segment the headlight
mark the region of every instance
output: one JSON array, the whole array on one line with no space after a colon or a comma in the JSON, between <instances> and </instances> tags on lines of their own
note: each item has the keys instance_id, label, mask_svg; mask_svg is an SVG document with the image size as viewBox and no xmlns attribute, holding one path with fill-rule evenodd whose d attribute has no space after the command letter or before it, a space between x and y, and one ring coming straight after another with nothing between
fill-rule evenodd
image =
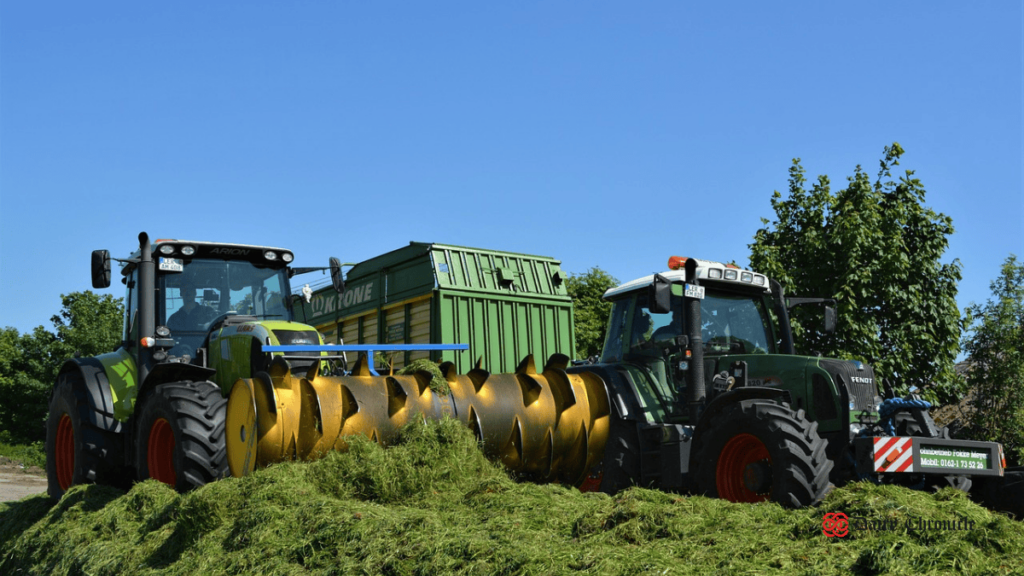
<instances>
[{"instance_id":1,"label":"headlight","mask_svg":"<svg viewBox=\"0 0 1024 576\"><path fill-rule=\"evenodd\" d=\"M185 246L181 248L181 250L182 254L186 256L192 256L195 252L195 248L191 246Z\"/></svg>"},{"instance_id":2,"label":"headlight","mask_svg":"<svg viewBox=\"0 0 1024 576\"><path fill-rule=\"evenodd\" d=\"M722 270L713 268L708 270L708 277L714 279L722 279Z\"/></svg>"},{"instance_id":3,"label":"headlight","mask_svg":"<svg viewBox=\"0 0 1024 576\"><path fill-rule=\"evenodd\" d=\"M293 254L285 252L287 253L283 253L281 257L284 262L288 263L292 262L293 258Z\"/></svg>"},{"instance_id":4,"label":"headlight","mask_svg":"<svg viewBox=\"0 0 1024 576\"><path fill-rule=\"evenodd\" d=\"M756 285L763 286L765 283L765 276L755 275L754 278L754 284Z\"/></svg>"},{"instance_id":5,"label":"headlight","mask_svg":"<svg viewBox=\"0 0 1024 576\"><path fill-rule=\"evenodd\" d=\"M751 283L753 280L753 274L748 272L743 272L741 275L741 280L742 282Z\"/></svg>"},{"instance_id":6,"label":"headlight","mask_svg":"<svg viewBox=\"0 0 1024 576\"><path fill-rule=\"evenodd\" d=\"M725 270L724 274L724 278L727 280L736 280L738 276L738 274L736 270L735 270L729 269L731 270Z\"/></svg>"},{"instance_id":7,"label":"headlight","mask_svg":"<svg viewBox=\"0 0 1024 576\"><path fill-rule=\"evenodd\" d=\"M165 255L169 255L173 254L174 250L174 246L172 245L164 244L159 247L159 252Z\"/></svg>"},{"instance_id":8,"label":"headlight","mask_svg":"<svg viewBox=\"0 0 1024 576\"><path fill-rule=\"evenodd\" d=\"M273 251L266 251L265 254L265 258L268 260L272 261L276 261L278 257L277 253Z\"/></svg>"}]
</instances>

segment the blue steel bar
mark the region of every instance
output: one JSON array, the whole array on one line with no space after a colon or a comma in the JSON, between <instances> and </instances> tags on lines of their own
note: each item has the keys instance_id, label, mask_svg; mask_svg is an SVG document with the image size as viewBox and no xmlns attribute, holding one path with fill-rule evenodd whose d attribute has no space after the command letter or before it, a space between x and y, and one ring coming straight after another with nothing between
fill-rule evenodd
<instances>
[{"instance_id":1,"label":"blue steel bar","mask_svg":"<svg viewBox=\"0 0 1024 576\"><path fill-rule=\"evenodd\" d=\"M361 345L275 345L262 347L263 352L300 352L323 351L359 352L376 351L424 351L469 350L469 344L363 344Z\"/></svg>"},{"instance_id":2,"label":"blue steel bar","mask_svg":"<svg viewBox=\"0 0 1024 576\"><path fill-rule=\"evenodd\" d=\"M262 352L367 352L368 368L372 375L379 375L375 369L373 352L377 351L392 352L417 351L462 351L470 349L468 344L365 344L361 345L270 345L262 347Z\"/></svg>"}]
</instances>

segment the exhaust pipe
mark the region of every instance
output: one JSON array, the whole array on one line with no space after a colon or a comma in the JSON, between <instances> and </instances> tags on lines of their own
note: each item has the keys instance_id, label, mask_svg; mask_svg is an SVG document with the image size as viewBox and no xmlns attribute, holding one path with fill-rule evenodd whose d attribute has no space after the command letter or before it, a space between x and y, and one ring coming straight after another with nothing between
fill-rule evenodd
<instances>
[{"instance_id":1,"label":"exhaust pipe","mask_svg":"<svg viewBox=\"0 0 1024 576\"><path fill-rule=\"evenodd\" d=\"M686 311L688 344L691 351L690 366L687 372L687 396L690 424L696 425L705 407L706 395L704 374L703 349L701 330L701 302L699 298L684 296L684 304ZM685 282L699 287L697 275L697 260L693 258L687 258L685 265Z\"/></svg>"},{"instance_id":2,"label":"exhaust pipe","mask_svg":"<svg viewBox=\"0 0 1024 576\"><path fill-rule=\"evenodd\" d=\"M152 248L148 235L142 231L139 235L140 250L141 252L138 267L138 280L136 288L138 295L138 338L153 336L155 332L155 265L152 255ZM137 347L138 386L144 383L152 367L152 350L143 346L138 340L132 344Z\"/></svg>"}]
</instances>

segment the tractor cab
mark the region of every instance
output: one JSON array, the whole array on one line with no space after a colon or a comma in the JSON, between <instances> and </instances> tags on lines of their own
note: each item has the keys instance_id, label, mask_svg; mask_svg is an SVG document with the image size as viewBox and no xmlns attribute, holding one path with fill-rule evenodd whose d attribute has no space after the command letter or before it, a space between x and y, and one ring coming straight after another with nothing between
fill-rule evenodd
<instances>
[{"instance_id":1,"label":"tractor cab","mask_svg":"<svg viewBox=\"0 0 1024 576\"><path fill-rule=\"evenodd\" d=\"M209 332L220 324L233 321L291 321L289 270L292 254L282 249L242 245L172 240L158 240L153 243L155 271L154 311L158 337L173 339L174 345L167 352L168 357L188 361L195 359ZM137 278L138 277L137 252L122 269L122 281L126 287L126 319L124 329L125 347L135 347L139 341L138 325L139 299Z\"/></svg>"},{"instance_id":2,"label":"tractor cab","mask_svg":"<svg viewBox=\"0 0 1024 576\"><path fill-rule=\"evenodd\" d=\"M623 364L647 375L646 379L639 374L631 380L637 385L638 397L645 399L643 408L649 422L685 421L685 394L688 372L694 359L694 345L688 331L686 299L687 294L686 273L674 259L669 265L675 269L657 275L668 298L659 305L655 291L655 275L645 277L608 290L603 297L613 303L601 360L603 364ZM699 294L700 347L707 389L714 395L715 377L720 371L719 361L736 357L777 355L784 339L770 313L774 305L773 294L768 279L762 275L717 262L698 260L696 275L701 285L691 289L692 295Z\"/></svg>"}]
</instances>

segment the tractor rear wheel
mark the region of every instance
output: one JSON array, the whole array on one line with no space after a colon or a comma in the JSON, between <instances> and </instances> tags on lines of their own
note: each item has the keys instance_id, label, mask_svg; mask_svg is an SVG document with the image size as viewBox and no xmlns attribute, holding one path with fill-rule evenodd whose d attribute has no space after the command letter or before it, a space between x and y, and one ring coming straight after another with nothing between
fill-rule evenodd
<instances>
[{"instance_id":1,"label":"tractor rear wheel","mask_svg":"<svg viewBox=\"0 0 1024 576\"><path fill-rule=\"evenodd\" d=\"M90 483L99 483L126 489L130 484L131 478L123 463L123 440L118 433L101 429L90 423L90 413L93 409L88 400L89 396L82 378L77 372L66 372L59 375L51 397L47 421L46 450L48 493L52 498L59 499L73 484Z\"/></svg>"},{"instance_id":2,"label":"tractor rear wheel","mask_svg":"<svg viewBox=\"0 0 1024 576\"><path fill-rule=\"evenodd\" d=\"M691 468L696 470L696 485L698 492L736 502L755 502L771 500L788 507L798 508L818 504L831 488L828 475L834 465L825 454L826 442L817 434L817 423L808 422L803 410L794 411L787 405L761 400L742 400L728 406L716 415L705 430L698 430Z\"/></svg>"},{"instance_id":3,"label":"tractor rear wheel","mask_svg":"<svg viewBox=\"0 0 1024 576\"><path fill-rule=\"evenodd\" d=\"M225 440L226 399L218 386L210 382L190 382L186 381L158 385L142 402L136 428L136 467L139 480L153 478L171 486L180 492L186 492L226 476L228 471Z\"/></svg>"}]
</instances>

